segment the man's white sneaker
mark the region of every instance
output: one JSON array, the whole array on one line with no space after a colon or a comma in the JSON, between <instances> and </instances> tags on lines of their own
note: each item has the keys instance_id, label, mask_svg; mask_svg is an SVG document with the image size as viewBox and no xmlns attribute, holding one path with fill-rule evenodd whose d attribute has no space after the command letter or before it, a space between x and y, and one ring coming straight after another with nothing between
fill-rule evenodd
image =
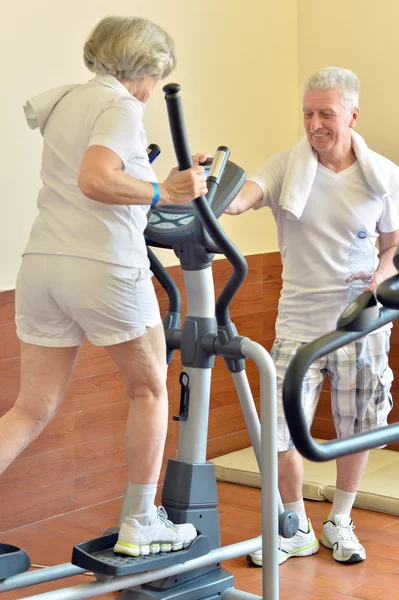
<instances>
[{"instance_id":1,"label":"man's white sneaker","mask_svg":"<svg viewBox=\"0 0 399 600\"><path fill-rule=\"evenodd\" d=\"M319 549L319 544L309 519L308 521L308 530L306 531L299 529L293 537L287 538L279 537L279 564L281 564L291 557L299 557L308 556L316 553ZM262 550L260 550L247 555L247 561L255 566L260 567L262 566Z\"/></svg>"},{"instance_id":2,"label":"man's white sneaker","mask_svg":"<svg viewBox=\"0 0 399 600\"><path fill-rule=\"evenodd\" d=\"M364 548L360 543L357 537L354 533L354 527L353 522L349 516L343 515L335 515L333 520L328 520L324 522L321 540L322 544L326 547L333 550L333 558L339 562L350 563L360 562L366 559L366 553Z\"/></svg>"},{"instance_id":3,"label":"man's white sneaker","mask_svg":"<svg viewBox=\"0 0 399 600\"><path fill-rule=\"evenodd\" d=\"M197 532L194 526L190 523L182 524L174 524L170 521L164 507L158 507L156 520L151 524L147 526L142 526L134 519L130 517L126 517L120 529L118 540L114 548L115 553L128 555L136 557L143 555L156 554L162 552L178 551L187 548L190 544L197 536Z\"/></svg>"}]
</instances>

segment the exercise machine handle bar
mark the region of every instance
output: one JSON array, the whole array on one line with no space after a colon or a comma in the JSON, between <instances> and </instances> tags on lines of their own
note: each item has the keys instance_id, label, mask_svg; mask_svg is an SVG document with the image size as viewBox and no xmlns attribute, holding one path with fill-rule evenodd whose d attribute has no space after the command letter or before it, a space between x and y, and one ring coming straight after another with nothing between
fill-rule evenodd
<instances>
[{"instance_id":1,"label":"exercise machine handle bar","mask_svg":"<svg viewBox=\"0 0 399 600\"><path fill-rule=\"evenodd\" d=\"M394 309L399 309L399 274L397 274L392 277L386 280L379 285L377 289L377 297L378 301L386 307ZM398 244L393 258L393 262L398 272L399 270L399 246Z\"/></svg>"},{"instance_id":2,"label":"exercise machine handle bar","mask_svg":"<svg viewBox=\"0 0 399 600\"><path fill-rule=\"evenodd\" d=\"M192 201L199 219L218 249L222 251L233 267L233 272L217 300L215 310L218 326L230 325L231 321L229 313L229 305L245 279L248 268L245 259L224 232L209 205L206 197L202 196ZM166 102L171 132L175 153L180 170L184 170L193 166L190 150L187 138L180 92L180 84L172 83L163 87Z\"/></svg>"},{"instance_id":3,"label":"exercise machine handle bar","mask_svg":"<svg viewBox=\"0 0 399 600\"><path fill-rule=\"evenodd\" d=\"M211 162L211 166L207 181L207 185L208 191L206 197L208 206L211 207L227 163L230 155L230 149L225 146L219 146ZM209 251L207 252L220 253L220 249L214 242L197 215L194 224L194 235L197 242Z\"/></svg>"},{"instance_id":4,"label":"exercise machine handle bar","mask_svg":"<svg viewBox=\"0 0 399 600\"><path fill-rule=\"evenodd\" d=\"M320 444L314 441L310 433L302 403L302 386L304 378L309 367L315 360L362 337L399 317L399 311L386 308L381 308L379 317L361 331L348 331L338 330L328 333L305 345L300 347L288 366L283 386L283 402L286 419L294 445L301 454L306 458L313 461L320 462L334 459L347 455L363 451L397 441L399 437L399 423L355 435L351 437L327 442Z\"/></svg>"},{"instance_id":5,"label":"exercise machine handle bar","mask_svg":"<svg viewBox=\"0 0 399 600\"><path fill-rule=\"evenodd\" d=\"M182 303L181 296L178 286L159 260L150 247L147 247L147 251L150 263L150 269L167 294L169 302L168 308L168 312L180 315ZM180 324L174 324L173 325L169 325L166 327L178 327Z\"/></svg>"},{"instance_id":6,"label":"exercise machine handle bar","mask_svg":"<svg viewBox=\"0 0 399 600\"><path fill-rule=\"evenodd\" d=\"M381 283L377 290L377 300L386 307L389 308L399 310L399 273Z\"/></svg>"}]
</instances>

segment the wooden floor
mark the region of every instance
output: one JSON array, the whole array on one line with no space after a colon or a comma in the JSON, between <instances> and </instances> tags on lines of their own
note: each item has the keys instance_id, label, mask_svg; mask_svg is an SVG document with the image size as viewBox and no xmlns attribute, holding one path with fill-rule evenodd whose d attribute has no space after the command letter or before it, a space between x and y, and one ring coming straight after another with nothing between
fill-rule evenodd
<instances>
[{"instance_id":1,"label":"wooden floor","mask_svg":"<svg viewBox=\"0 0 399 600\"><path fill-rule=\"evenodd\" d=\"M367 551L367 561L356 565L341 565L334 561L330 551L322 546L318 554L310 557L291 559L280 567L280 600L348 600L352 599L377 600L399 600L399 518L383 514L358 509L354 509L353 514L357 534ZM69 561L73 544L102 534L107 527L114 525L122 502L118 499L19 528L1 534L0 541L23 546L29 552L33 565L52 565ZM260 490L219 482L220 524L223 545L258 535L260 531ZM261 569L249 566L243 557L226 562L224 566L234 574L237 588L261 595ZM90 581L91 577L83 575L69 579L2 594L0 600L14 600L49 590ZM307 506L308 514L312 521L316 533L320 536L322 522L331 504L308 501ZM97 597L103 600L113 600L117 594L108 594Z\"/></svg>"}]
</instances>

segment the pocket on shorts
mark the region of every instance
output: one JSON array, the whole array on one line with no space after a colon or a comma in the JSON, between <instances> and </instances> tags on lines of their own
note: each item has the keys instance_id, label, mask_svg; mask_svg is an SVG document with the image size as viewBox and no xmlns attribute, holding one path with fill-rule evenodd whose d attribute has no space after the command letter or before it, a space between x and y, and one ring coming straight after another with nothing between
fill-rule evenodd
<instances>
[{"instance_id":1,"label":"pocket on shorts","mask_svg":"<svg viewBox=\"0 0 399 600\"><path fill-rule=\"evenodd\" d=\"M393 405L392 397L390 391L391 385L394 379L392 370L387 363L383 372L378 374L379 384L374 397L375 405L381 405L385 403L389 403L391 409Z\"/></svg>"},{"instance_id":2,"label":"pocket on shorts","mask_svg":"<svg viewBox=\"0 0 399 600\"><path fill-rule=\"evenodd\" d=\"M110 272L118 279L125 281L129 281L133 283L138 280L140 268L123 266L119 265L111 265Z\"/></svg>"},{"instance_id":3,"label":"pocket on shorts","mask_svg":"<svg viewBox=\"0 0 399 600\"><path fill-rule=\"evenodd\" d=\"M387 364L386 367L383 372L378 374L378 376L381 386L385 387L385 388L391 385L393 381L394 378L392 369Z\"/></svg>"},{"instance_id":4,"label":"pocket on shorts","mask_svg":"<svg viewBox=\"0 0 399 600\"><path fill-rule=\"evenodd\" d=\"M390 337L391 331L389 330L384 331L385 337L385 345L386 359L385 363L382 367L381 373L378 374L379 380L382 387L390 389L392 383L394 378L392 370L389 365L389 358L388 358L390 347Z\"/></svg>"},{"instance_id":5,"label":"pocket on shorts","mask_svg":"<svg viewBox=\"0 0 399 600\"><path fill-rule=\"evenodd\" d=\"M128 267L117 265L112 265L112 273L115 277L121 281L128 282L133 285L139 282L145 281L146 279L151 280L153 273L147 268L132 267Z\"/></svg>"}]
</instances>

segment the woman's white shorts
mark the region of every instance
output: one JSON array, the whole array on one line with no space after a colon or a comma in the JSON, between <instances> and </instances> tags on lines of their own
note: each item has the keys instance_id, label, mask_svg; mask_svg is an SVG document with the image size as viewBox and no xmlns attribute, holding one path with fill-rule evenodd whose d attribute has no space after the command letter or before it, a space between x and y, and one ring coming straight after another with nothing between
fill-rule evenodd
<instances>
[{"instance_id":1,"label":"woman's white shorts","mask_svg":"<svg viewBox=\"0 0 399 600\"><path fill-rule=\"evenodd\" d=\"M91 343L100 346L106 346L120 343L145 335L147 327L153 327L161 323L159 308L152 280L152 272L147 268L138 268L121 266L89 259L66 256L39 254L27 254L23 258L16 285L16 313L17 335L23 342L48 347L65 347L81 345L86 335Z\"/></svg>"}]
</instances>

